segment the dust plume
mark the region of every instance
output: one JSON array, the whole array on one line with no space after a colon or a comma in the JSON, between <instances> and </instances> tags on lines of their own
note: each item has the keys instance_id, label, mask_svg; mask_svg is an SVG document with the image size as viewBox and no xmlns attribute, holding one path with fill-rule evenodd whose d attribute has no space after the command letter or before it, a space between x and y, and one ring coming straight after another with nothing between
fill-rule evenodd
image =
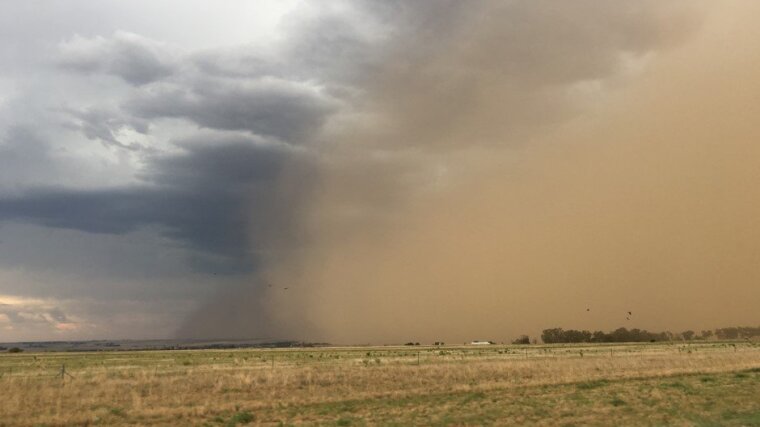
<instances>
[{"instance_id":1,"label":"dust plume","mask_svg":"<svg viewBox=\"0 0 760 427\"><path fill-rule=\"evenodd\" d=\"M454 343L478 339L505 341L553 326L607 330L621 326L661 330L697 329L758 322L755 308L760 298L760 201L757 135L760 55L757 46L760 34L752 18L760 7L750 2L726 2L718 5L690 2L455 2L448 8L393 3L368 3L367 9L392 28L375 64L355 80L362 93L353 100L351 112L333 119L312 143L317 178L292 206L300 212L291 225L301 237L296 245L284 244L267 264L260 279L290 290L266 293L266 313L275 335L340 343L379 343L441 340Z\"/></svg>"}]
</instances>

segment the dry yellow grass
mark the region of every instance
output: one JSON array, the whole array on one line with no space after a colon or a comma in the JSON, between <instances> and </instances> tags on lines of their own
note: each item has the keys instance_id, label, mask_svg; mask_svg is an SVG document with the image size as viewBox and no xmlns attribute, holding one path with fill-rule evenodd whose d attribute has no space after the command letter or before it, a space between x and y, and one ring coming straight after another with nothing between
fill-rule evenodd
<instances>
[{"instance_id":1,"label":"dry yellow grass","mask_svg":"<svg viewBox=\"0 0 760 427\"><path fill-rule=\"evenodd\" d=\"M735 396L760 394L760 347L747 344L706 344L686 346L660 344L656 345L491 347L487 348L355 348L339 349L125 352L77 354L63 353L4 355L0 358L0 425L73 425L102 424L215 425L249 421L264 424L316 423L421 424L540 423L554 424L558 416L567 422L607 424L614 415L620 423L636 423L636 414L649 411L647 402L633 403L642 384L652 383L653 391L645 393L652 401L661 402L683 395L676 404L683 406L716 398L729 391ZM760 421L760 398L715 406L714 410L696 408L671 422L689 423L690 418L711 419L743 406L740 414L757 412ZM691 398L682 386L659 387L675 380L680 384L697 384ZM63 364L74 377L58 378L54 376ZM667 406L652 416L668 415ZM573 408L583 406L585 412L574 413ZM621 404L610 398L613 393Z\"/></svg>"}]
</instances>

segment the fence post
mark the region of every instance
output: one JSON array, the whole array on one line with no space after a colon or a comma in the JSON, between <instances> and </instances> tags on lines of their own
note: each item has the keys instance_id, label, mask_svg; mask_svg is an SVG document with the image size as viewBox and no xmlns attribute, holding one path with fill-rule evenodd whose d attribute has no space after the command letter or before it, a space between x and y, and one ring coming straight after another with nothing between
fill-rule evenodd
<instances>
[{"instance_id":1,"label":"fence post","mask_svg":"<svg viewBox=\"0 0 760 427\"><path fill-rule=\"evenodd\" d=\"M66 372L65 364L62 364L60 372L60 374L59 374L62 380L66 379L65 378L65 376L69 376L71 378L75 378L70 373Z\"/></svg>"}]
</instances>

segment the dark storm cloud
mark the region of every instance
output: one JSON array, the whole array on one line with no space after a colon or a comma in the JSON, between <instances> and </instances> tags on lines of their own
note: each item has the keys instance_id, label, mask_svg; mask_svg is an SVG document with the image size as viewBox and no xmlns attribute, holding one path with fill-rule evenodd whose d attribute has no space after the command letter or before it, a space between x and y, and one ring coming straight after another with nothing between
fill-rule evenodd
<instances>
[{"instance_id":1,"label":"dark storm cloud","mask_svg":"<svg viewBox=\"0 0 760 427\"><path fill-rule=\"evenodd\" d=\"M282 145L263 144L258 138L274 139L295 145L314 138L331 115L338 111L342 104L327 91L328 81L311 76L286 55L275 60L242 46L201 50L187 53L171 45L129 32L117 31L107 35L69 36L53 47L57 52L54 63L67 79L115 88L100 97L67 97L46 107L59 123L42 120L37 122L42 133L17 126L9 130L0 148L0 165L8 164L0 172L6 182L21 181L12 193L0 198L0 220L100 234L125 235L147 227L187 247L192 266L208 271L243 271L256 269L262 256L294 235L290 224L303 190L300 178L283 186L278 180L284 166L300 171L289 175L307 178L314 170L308 154ZM62 128L79 132L84 138L101 142L108 148L126 149L133 152L120 157L120 165L129 156L144 167L134 172L137 182L130 185L90 185L86 188L51 186L51 182L67 183L48 178L64 174L61 160L51 154L54 149L64 154L79 144L51 144L48 140ZM175 142L180 154L163 154L167 136ZM209 131L198 131L185 123L164 125L163 119L182 119ZM98 75L116 76L131 86L115 85ZM26 170L38 170L35 175L49 179L24 178ZM174 130L193 137L172 138Z\"/></svg>"},{"instance_id":2,"label":"dark storm cloud","mask_svg":"<svg viewBox=\"0 0 760 427\"><path fill-rule=\"evenodd\" d=\"M174 61L172 50L166 45L132 33L118 31L110 38L105 38L100 36L90 39L77 36L60 44L57 62L61 67L75 71L87 73L100 73L114 75L133 85L143 85L171 75L175 71L176 65Z\"/></svg>"},{"instance_id":3,"label":"dark storm cloud","mask_svg":"<svg viewBox=\"0 0 760 427\"><path fill-rule=\"evenodd\" d=\"M184 141L182 153L156 157L151 160L143 172L144 184L114 189L82 190L43 188L28 191L22 195L0 199L0 219L33 223L49 227L79 230L92 233L124 234L145 226L158 226L164 235L185 244L192 250L220 257L223 264L234 270L254 268L256 259L252 254L266 250L265 232L276 232L279 222L287 217L278 198L275 182L284 162L292 155L292 151L277 146L258 144L249 139L237 137L218 138L208 137L197 141ZM267 224L259 239L250 235L252 223ZM207 268L219 268L219 263L213 263Z\"/></svg>"},{"instance_id":4,"label":"dark storm cloud","mask_svg":"<svg viewBox=\"0 0 760 427\"><path fill-rule=\"evenodd\" d=\"M123 2L76 0L68 5L15 2L0 5L0 142L0 294L26 298L26 303L12 302L0 318L28 319L39 316L60 322L84 320L103 329L92 334L131 335L166 334L202 299L235 281L242 287L258 284L258 268L280 248L301 241L294 219L314 180L316 154L306 142L316 138L325 123L345 106L331 88L337 83L299 62L310 50L298 50L298 59L284 53L295 39L255 28L245 14L271 14L275 20L283 7L275 2L207 7L207 2ZM15 329L16 337L50 338L53 329L41 326ZM86 308L93 300L101 309L95 313ZM266 47L264 52L249 47L251 43ZM223 278L195 272L228 274ZM66 305L58 305L62 298L74 298ZM45 303L29 303L31 296ZM18 304L36 307L19 310Z\"/></svg>"},{"instance_id":5,"label":"dark storm cloud","mask_svg":"<svg viewBox=\"0 0 760 427\"><path fill-rule=\"evenodd\" d=\"M200 247L211 250L235 251L243 243L237 239L223 244L230 237L234 237L234 233L224 233L224 228L213 232L207 228L216 228L218 221L232 227L243 225L236 217L235 212L241 209L240 202L225 195L202 195L187 189L146 187L111 190L64 190L48 189L29 191L23 197L9 198L0 201L0 214L5 218L40 224L50 227L72 229L96 233L123 234L133 230L142 225L155 224L167 226L169 235L191 242Z\"/></svg>"},{"instance_id":6,"label":"dark storm cloud","mask_svg":"<svg viewBox=\"0 0 760 427\"><path fill-rule=\"evenodd\" d=\"M145 179L161 186L193 188L199 191L230 192L242 192L250 183L271 181L277 174L282 164L283 158L291 152L286 147L253 142L251 139L238 136L215 136L210 144L209 137L199 135L182 141L180 145L187 151L180 155L173 154L156 156L151 161L150 166L143 175Z\"/></svg>"}]
</instances>

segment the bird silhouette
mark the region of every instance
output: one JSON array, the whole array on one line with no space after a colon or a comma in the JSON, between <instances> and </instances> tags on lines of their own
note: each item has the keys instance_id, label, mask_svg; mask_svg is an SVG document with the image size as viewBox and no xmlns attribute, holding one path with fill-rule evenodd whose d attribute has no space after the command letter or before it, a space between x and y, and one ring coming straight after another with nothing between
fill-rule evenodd
<instances>
[{"instance_id":1,"label":"bird silhouette","mask_svg":"<svg viewBox=\"0 0 760 427\"><path fill-rule=\"evenodd\" d=\"M585 311L589 312L590 310L590 308L586 308L588 309Z\"/></svg>"},{"instance_id":2,"label":"bird silhouette","mask_svg":"<svg viewBox=\"0 0 760 427\"><path fill-rule=\"evenodd\" d=\"M632 315L632 312L630 311L627 312L629 313L627 314Z\"/></svg>"}]
</instances>

